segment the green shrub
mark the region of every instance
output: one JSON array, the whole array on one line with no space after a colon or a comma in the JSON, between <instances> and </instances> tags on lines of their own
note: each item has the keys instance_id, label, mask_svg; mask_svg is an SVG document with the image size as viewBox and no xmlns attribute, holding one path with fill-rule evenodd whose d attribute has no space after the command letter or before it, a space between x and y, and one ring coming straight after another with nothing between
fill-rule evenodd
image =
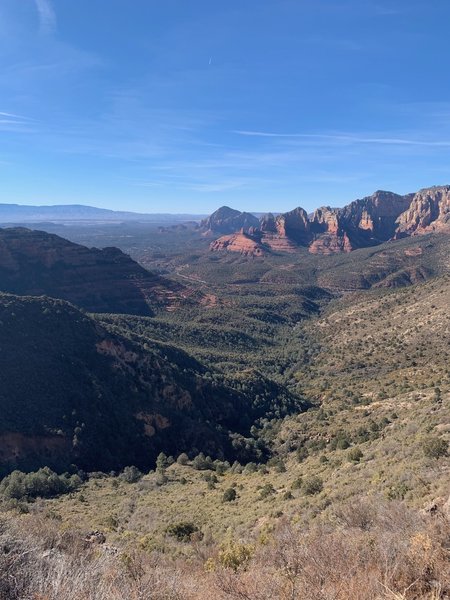
<instances>
[{"instance_id":1,"label":"green shrub","mask_svg":"<svg viewBox=\"0 0 450 600\"><path fill-rule=\"evenodd\" d=\"M448 450L448 443L444 440L436 436L431 436L424 440L422 445L423 451L426 457L431 458L438 458L446 455Z\"/></svg>"},{"instance_id":2,"label":"green shrub","mask_svg":"<svg viewBox=\"0 0 450 600\"><path fill-rule=\"evenodd\" d=\"M228 538L221 544L217 559L217 562L212 559L208 560L205 566L208 571L214 571L218 565L232 570L236 572L239 570L245 570L253 555L255 546L235 541L230 538Z\"/></svg>"},{"instance_id":3,"label":"green shrub","mask_svg":"<svg viewBox=\"0 0 450 600\"><path fill-rule=\"evenodd\" d=\"M305 446L301 446L303 447L298 448L296 452L296 457L298 462L300 463L304 461L307 458L309 454L308 450Z\"/></svg>"},{"instance_id":4,"label":"green shrub","mask_svg":"<svg viewBox=\"0 0 450 600\"><path fill-rule=\"evenodd\" d=\"M37 472L32 472L27 474L16 470L2 480L0 484L0 494L9 499L25 499L41 497L46 498L56 496L73 491L79 488L82 482L78 475L69 476L68 474L58 475L47 467L39 469Z\"/></svg>"},{"instance_id":5,"label":"green shrub","mask_svg":"<svg viewBox=\"0 0 450 600\"><path fill-rule=\"evenodd\" d=\"M237 496L236 490L232 488L228 488L224 493L222 499L223 502L231 502L235 500L236 500Z\"/></svg>"},{"instance_id":6,"label":"green shrub","mask_svg":"<svg viewBox=\"0 0 450 600\"><path fill-rule=\"evenodd\" d=\"M354 447L349 450L349 451L347 455L347 459L351 462L352 462L356 463L360 461L363 456L363 454L359 447Z\"/></svg>"},{"instance_id":7,"label":"green shrub","mask_svg":"<svg viewBox=\"0 0 450 600\"><path fill-rule=\"evenodd\" d=\"M266 483L260 490L260 496L259 494L260 499L264 499L271 495L273 495L276 491L274 487L271 483Z\"/></svg>"},{"instance_id":8,"label":"green shrub","mask_svg":"<svg viewBox=\"0 0 450 600\"><path fill-rule=\"evenodd\" d=\"M275 469L275 471L279 473L283 473L286 472L286 468L284 463L282 459L278 457L272 457L267 463L268 466Z\"/></svg>"},{"instance_id":9,"label":"green shrub","mask_svg":"<svg viewBox=\"0 0 450 600\"><path fill-rule=\"evenodd\" d=\"M162 486L166 484L169 480L167 476L165 471L157 471L156 476L156 483L158 486Z\"/></svg>"},{"instance_id":10,"label":"green shrub","mask_svg":"<svg viewBox=\"0 0 450 600\"><path fill-rule=\"evenodd\" d=\"M184 466L188 464L189 460L188 455L185 453L183 453L178 456L177 461L178 464Z\"/></svg>"},{"instance_id":11,"label":"green shrub","mask_svg":"<svg viewBox=\"0 0 450 600\"><path fill-rule=\"evenodd\" d=\"M336 448L339 449L343 450L349 448L350 444L350 441L346 438L339 438L336 443Z\"/></svg>"},{"instance_id":12,"label":"green shrub","mask_svg":"<svg viewBox=\"0 0 450 600\"><path fill-rule=\"evenodd\" d=\"M191 522L179 522L171 525L167 527L166 532L169 536L176 538L179 542L187 542L191 540L191 536L196 533L200 532L199 528L195 524Z\"/></svg>"},{"instance_id":13,"label":"green shrub","mask_svg":"<svg viewBox=\"0 0 450 600\"><path fill-rule=\"evenodd\" d=\"M130 484L135 483L142 478L142 474L138 468L134 466L128 466L123 469L123 472L119 475L120 479Z\"/></svg>"},{"instance_id":14,"label":"green shrub","mask_svg":"<svg viewBox=\"0 0 450 600\"><path fill-rule=\"evenodd\" d=\"M403 482L398 482L389 487L386 493L387 498L390 500L403 500L406 494L409 490L409 487Z\"/></svg>"},{"instance_id":15,"label":"green shrub","mask_svg":"<svg viewBox=\"0 0 450 600\"><path fill-rule=\"evenodd\" d=\"M166 457L165 453L161 452L158 456L156 460L156 470L159 472L163 472L167 469L169 465L169 461L167 455Z\"/></svg>"},{"instance_id":16,"label":"green shrub","mask_svg":"<svg viewBox=\"0 0 450 600\"><path fill-rule=\"evenodd\" d=\"M302 477L299 477L295 480L294 480L291 486L291 489L295 490L301 488L303 484L303 480Z\"/></svg>"},{"instance_id":17,"label":"green shrub","mask_svg":"<svg viewBox=\"0 0 450 600\"><path fill-rule=\"evenodd\" d=\"M307 495L313 495L317 494L321 492L323 488L323 482L321 478L317 476L310 476L305 478L303 482L302 487L303 492Z\"/></svg>"},{"instance_id":18,"label":"green shrub","mask_svg":"<svg viewBox=\"0 0 450 600\"><path fill-rule=\"evenodd\" d=\"M211 458L209 456L205 456L203 453L199 453L193 460L192 462L192 466L194 469L201 470L209 470L207 469L213 470L214 468L213 462Z\"/></svg>"},{"instance_id":19,"label":"green shrub","mask_svg":"<svg viewBox=\"0 0 450 600\"><path fill-rule=\"evenodd\" d=\"M243 466L237 461L236 460L230 468L230 472L234 474L241 474L243 471Z\"/></svg>"}]
</instances>

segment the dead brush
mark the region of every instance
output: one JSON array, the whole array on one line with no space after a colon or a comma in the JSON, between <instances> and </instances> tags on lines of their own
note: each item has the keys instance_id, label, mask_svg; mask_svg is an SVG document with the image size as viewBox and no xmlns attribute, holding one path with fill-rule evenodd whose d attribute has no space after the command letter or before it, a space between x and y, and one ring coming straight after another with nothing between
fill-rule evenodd
<instances>
[{"instance_id":1,"label":"dead brush","mask_svg":"<svg viewBox=\"0 0 450 600\"><path fill-rule=\"evenodd\" d=\"M263 544L252 544L253 551L250 559L229 565L215 561L214 568L206 569L203 557L220 557L220 544L215 551L209 540L204 551L196 547L189 558L174 558L158 552L147 553L134 548L109 552L100 545L86 544L81 532L60 532L54 522L37 513L19 517L7 516L0 519L0 600L125 600L293 600L448 600L450 593L449 547L450 529L448 520L443 516L424 516L409 510L400 503L381 504L378 500L368 504L352 519L347 506L336 512L341 515L339 522L319 523L304 528L284 520Z\"/></svg>"}]
</instances>

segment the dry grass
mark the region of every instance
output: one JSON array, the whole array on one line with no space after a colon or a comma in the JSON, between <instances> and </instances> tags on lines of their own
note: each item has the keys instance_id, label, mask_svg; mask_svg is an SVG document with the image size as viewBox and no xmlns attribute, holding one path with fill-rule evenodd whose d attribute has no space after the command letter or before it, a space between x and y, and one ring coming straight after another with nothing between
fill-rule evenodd
<instances>
[{"instance_id":1,"label":"dry grass","mask_svg":"<svg viewBox=\"0 0 450 600\"><path fill-rule=\"evenodd\" d=\"M444 600L450 597L449 547L450 527L445 515L421 516L398 503L379 504L366 501L359 506L342 506L334 526L320 524L305 530L284 519L271 534L251 545L253 555L250 560L239 560L241 541L228 538L219 548L208 541L191 541L191 558L172 558L160 552L146 552L85 542L78 531L59 531L53 522L41 516L3 517L0 529L0 598L7 600L208 600L212 598L220 600L389 600ZM231 557L234 561L224 561L223 556Z\"/></svg>"}]
</instances>

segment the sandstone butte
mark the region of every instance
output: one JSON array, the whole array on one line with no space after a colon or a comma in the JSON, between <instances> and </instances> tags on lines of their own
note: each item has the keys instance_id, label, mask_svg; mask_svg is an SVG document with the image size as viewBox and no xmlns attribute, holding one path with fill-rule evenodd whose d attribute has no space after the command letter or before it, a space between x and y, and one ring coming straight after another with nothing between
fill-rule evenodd
<instances>
[{"instance_id":1,"label":"sandstone butte","mask_svg":"<svg viewBox=\"0 0 450 600\"><path fill-rule=\"evenodd\" d=\"M293 253L300 246L307 247L312 254L330 254L351 251L360 248L378 245L389 240L437 231L450 232L450 186L436 186L403 196L391 192L379 191L370 196L352 202L342 208L332 208L327 206L316 209L312 215L308 215L304 209L298 207L291 211L274 216L271 212L258 219L252 215L226 207L222 207L201 223L201 229L210 236L219 233L226 233L211 243L210 248L213 252L223 250L240 253L245 256L261 256L268 252Z\"/></svg>"}]
</instances>

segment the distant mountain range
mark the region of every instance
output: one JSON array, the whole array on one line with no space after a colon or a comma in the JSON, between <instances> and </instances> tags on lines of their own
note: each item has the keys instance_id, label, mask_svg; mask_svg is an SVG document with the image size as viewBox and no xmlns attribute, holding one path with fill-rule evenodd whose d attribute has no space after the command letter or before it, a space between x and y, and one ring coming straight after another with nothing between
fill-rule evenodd
<instances>
[{"instance_id":1,"label":"distant mountain range","mask_svg":"<svg viewBox=\"0 0 450 600\"><path fill-rule=\"evenodd\" d=\"M391 192L379 191L370 196L352 202L342 208L320 207L310 215L301 207L276 216L270 213L258 219L252 214L235 210L228 207L222 207L200 223L205 235L224 234L211 244L211 251L224 250L238 252L245 255L260 256L271 251L286 252L294 252L298 246L307 247L312 254L328 254L351 251L360 248L374 246L390 240L437 231L450 232L450 186L436 186L403 196Z\"/></svg>"},{"instance_id":2,"label":"distant mountain range","mask_svg":"<svg viewBox=\"0 0 450 600\"><path fill-rule=\"evenodd\" d=\"M33 223L45 221L72 222L81 222L92 221L103 222L138 221L153 222L157 223L182 222L188 220L200 219L205 215L177 214L154 214L138 213L126 211L117 211L89 206L81 205L30 206L14 204L0 204L0 223Z\"/></svg>"}]
</instances>

